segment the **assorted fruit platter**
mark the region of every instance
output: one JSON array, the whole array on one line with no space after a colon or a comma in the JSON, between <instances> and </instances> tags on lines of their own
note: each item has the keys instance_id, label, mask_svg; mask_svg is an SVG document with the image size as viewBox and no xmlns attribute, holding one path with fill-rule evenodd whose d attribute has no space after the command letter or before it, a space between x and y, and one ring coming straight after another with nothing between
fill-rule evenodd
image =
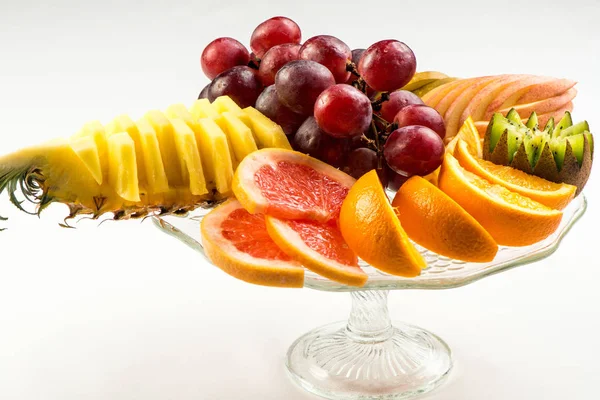
<instances>
[{"instance_id":1,"label":"assorted fruit platter","mask_svg":"<svg viewBox=\"0 0 600 400\"><path fill-rule=\"evenodd\" d=\"M251 35L249 51L240 41L226 37L213 40L201 54L201 69L211 81L190 106L175 104L162 111L153 109L137 120L121 114L106 124L96 121L85 124L76 135L0 157L0 188L17 208L38 215L53 202L67 204L70 212L65 222L82 214L97 218L108 213L116 220L173 214L183 216L197 207L214 208L203 218L200 233L206 254L213 263L232 276L255 284L284 287L302 287L305 268L336 282L360 288L369 278L359 265L359 258L384 273L406 277L417 277L428 265L414 243L442 256L473 263L493 261L500 246L528 246L548 238L560 225L563 209L583 190L590 174L595 145L588 123L572 121L573 101L577 93L574 81L531 75L504 75L459 79L434 71L417 72L416 54L399 40L382 40L365 49L353 49L336 37L321 34L303 41L299 26L289 18L275 17L260 24ZM29 211L19 194L38 208Z\"/></svg>"}]
</instances>

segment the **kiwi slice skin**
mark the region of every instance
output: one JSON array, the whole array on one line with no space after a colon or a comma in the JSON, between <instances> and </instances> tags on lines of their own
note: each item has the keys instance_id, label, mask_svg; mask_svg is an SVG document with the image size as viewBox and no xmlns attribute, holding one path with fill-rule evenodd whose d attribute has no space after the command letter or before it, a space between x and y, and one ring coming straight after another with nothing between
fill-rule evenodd
<instances>
[{"instance_id":1,"label":"kiwi slice skin","mask_svg":"<svg viewBox=\"0 0 600 400\"><path fill-rule=\"evenodd\" d=\"M513 108L505 117L499 113L494 114L484 137L483 158L499 165L506 165L557 183L567 183L577 186L577 193L581 192L585 185L589 176L593 159L593 137L589 130L589 124L585 121L573 124L571 113L567 112L556 126L552 117L541 131L537 125L537 116L533 112L525 125Z\"/></svg>"}]
</instances>

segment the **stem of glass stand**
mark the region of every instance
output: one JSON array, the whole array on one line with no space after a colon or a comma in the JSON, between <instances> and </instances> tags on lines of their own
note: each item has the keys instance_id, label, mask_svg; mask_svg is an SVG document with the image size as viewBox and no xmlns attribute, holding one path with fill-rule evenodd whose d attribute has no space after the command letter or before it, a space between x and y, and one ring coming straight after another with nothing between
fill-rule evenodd
<instances>
[{"instance_id":1,"label":"stem of glass stand","mask_svg":"<svg viewBox=\"0 0 600 400\"><path fill-rule=\"evenodd\" d=\"M352 308L346 330L347 335L354 341L366 343L374 343L388 340L393 334L394 331L391 322L387 305L389 291L357 291L351 292L352 300Z\"/></svg>"}]
</instances>

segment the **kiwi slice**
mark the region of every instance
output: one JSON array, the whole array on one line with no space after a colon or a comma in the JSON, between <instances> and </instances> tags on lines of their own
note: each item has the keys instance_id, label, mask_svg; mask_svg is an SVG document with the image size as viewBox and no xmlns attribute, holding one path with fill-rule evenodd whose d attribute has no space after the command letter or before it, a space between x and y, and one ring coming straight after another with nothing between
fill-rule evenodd
<instances>
[{"instance_id":1,"label":"kiwi slice","mask_svg":"<svg viewBox=\"0 0 600 400\"><path fill-rule=\"evenodd\" d=\"M571 127L573 125L572 118L570 112L566 111L564 116L563 117L554 129L552 135L552 137L558 137L564 129Z\"/></svg>"},{"instance_id":2,"label":"kiwi slice","mask_svg":"<svg viewBox=\"0 0 600 400\"><path fill-rule=\"evenodd\" d=\"M578 186L578 193L582 190L590 174L593 157L593 137L590 131L588 122L584 121L574 124L570 113L566 112L557 125L551 117L542 131L538 128L539 121L536 113L532 113L525 124L515 109L511 109L505 117L499 113L494 114L484 137L484 159L500 164L510 166L555 182L565 182Z\"/></svg>"},{"instance_id":3,"label":"kiwi slice","mask_svg":"<svg viewBox=\"0 0 600 400\"><path fill-rule=\"evenodd\" d=\"M527 119L526 127L530 129L537 129L538 127L538 117L536 112L534 110L530 116L528 120Z\"/></svg>"}]
</instances>

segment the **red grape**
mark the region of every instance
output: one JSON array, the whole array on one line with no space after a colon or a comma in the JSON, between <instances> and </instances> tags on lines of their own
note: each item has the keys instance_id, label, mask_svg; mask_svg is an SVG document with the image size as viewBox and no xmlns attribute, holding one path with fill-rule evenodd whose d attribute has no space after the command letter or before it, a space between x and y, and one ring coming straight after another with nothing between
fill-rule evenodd
<instances>
[{"instance_id":1,"label":"red grape","mask_svg":"<svg viewBox=\"0 0 600 400\"><path fill-rule=\"evenodd\" d=\"M314 117L308 117L297 131L293 139L292 145L295 150L305 153L329 164L337 168L342 166L350 149L348 140L344 139L337 139L328 135L320 129Z\"/></svg>"},{"instance_id":2,"label":"red grape","mask_svg":"<svg viewBox=\"0 0 600 400\"><path fill-rule=\"evenodd\" d=\"M347 62L352 56L350 48L342 41L335 37L327 35L320 35L308 39L302 46L299 53L300 59L315 61L327 67L332 73L337 83L345 83L351 74L346 69Z\"/></svg>"},{"instance_id":3,"label":"red grape","mask_svg":"<svg viewBox=\"0 0 600 400\"><path fill-rule=\"evenodd\" d=\"M430 129L423 126L412 125L397 129L389 136L384 146L384 156L387 163L392 170L399 174L408 176L417 175L424 176L432 172L441 165L445 152L444 143L437 133Z\"/></svg>"},{"instance_id":4,"label":"red grape","mask_svg":"<svg viewBox=\"0 0 600 400\"><path fill-rule=\"evenodd\" d=\"M301 46L298 44L281 44L273 47L266 52L260 64L259 71L259 76L265 86L274 85L276 73L286 64L291 61L299 59L299 50Z\"/></svg>"},{"instance_id":5,"label":"red grape","mask_svg":"<svg viewBox=\"0 0 600 400\"><path fill-rule=\"evenodd\" d=\"M384 187L387 186L388 179L387 178L387 172L384 168L378 169L378 160L377 153L373 150L364 147L355 149L349 153L346 163L346 165L343 169L343 171L355 178L358 179L371 170L376 169L379 177ZM384 161L382 164L385 165Z\"/></svg>"},{"instance_id":6,"label":"red grape","mask_svg":"<svg viewBox=\"0 0 600 400\"><path fill-rule=\"evenodd\" d=\"M403 108L396 114L394 120L398 125L398 127L402 127L412 125L419 125L427 127L434 130L443 140L446 134L445 124L442 116L434 109L426 105L414 104L415 105L410 105Z\"/></svg>"},{"instance_id":7,"label":"red grape","mask_svg":"<svg viewBox=\"0 0 600 400\"><path fill-rule=\"evenodd\" d=\"M281 103L277 95L275 85L271 85L266 88L257 99L255 108L262 113L281 126L286 135L293 135L304 121L305 117L290 110Z\"/></svg>"},{"instance_id":8,"label":"red grape","mask_svg":"<svg viewBox=\"0 0 600 400\"><path fill-rule=\"evenodd\" d=\"M313 61L303 60L296 60L288 63L280 69L275 78L275 86L281 103L293 111L306 116L312 115L315 103L320 94L326 89L335 84L335 79L329 70L324 66Z\"/></svg>"},{"instance_id":9,"label":"red grape","mask_svg":"<svg viewBox=\"0 0 600 400\"><path fill-rule=\"evenodd\" d=\"M206 46L201 56L201 66L203 71L208 78L212 80L218 75L227 70L235 66L246 65L250 62L250 55L247 49L238 41L229 37L223 37L215 40Z\"/></svg>"},{"instance_id":10,"label":"red grape","mask_svg":"<svg viewBox=\"0 0 600 400\"><path fill-rule=\"evenodd\" d=\"M202 89L198 97L198 99L208 98L208 91L211 83L209 83Z\"/></svg>"},{"instance_id":11,"label":"red grape","mask_svg":"<svg viewBox=\"0 0 600 400\"><path fill-rule=\"evenodd\" d=\"M405 44L396 40L383 40L372 45L363 53L358 65L358 69L361 76L371 88L377 91L392 91L400 88L407 84L413 76L416 70L416 59L414 54L410 48Z\"/></svg>"},{"instance_id":12,"label":"red grape","mask_svg":"<svg viewBox=\"0 0 600 400\"><path fill-rule=\"evenodd\" d=\"M382 103L381 109L379 112L382 118L391 123L394 119L399 110L406 106L413 104L424 104L422 100L418 96L413 93L409 91L402 90L398 90L393 92L389 94L389 100Z\"/></svg>"},{"instance_id":13,"label":"red grape","mask_svg":"<svg viewBox=\"0 0 600 400\"><path fill-rule=\"evenodd\" d=\"M316 102L314 108L314 115L319 126L327 133L335 137L349 137L361 134L367 130L372 120L372 110L371 103L368 97L358 89L346 84L338 84L330 87L321 93Z\"/></svg>"},{"instance_id":14,"label":"red grape","mask_svg":"<svg viewBox=\"0 0 600 400\"><path fill-rule=\"evenodd\" d=\"M256 100L263 90L263 86L254 69L246 66L236 66L218 75L211 83L208 90L208 99L212 102L218 97L225 95L229 96L233 100L242 108L255 105Z\"/></svg>"},{"instance_id":15,"label":"red grape","mask_svg":"<svg viewBox=\"0 0 600 400\"><path fill-rule=\"evenodd\" d=\"M250 46L252 50L258 58L262 58L269 49L279 44L292 43L298 44L301 40L301 31L298 25L291 19L284 17L273 17L259 24L252 34L250 42Z\"/></svg>"}]
</instances>

